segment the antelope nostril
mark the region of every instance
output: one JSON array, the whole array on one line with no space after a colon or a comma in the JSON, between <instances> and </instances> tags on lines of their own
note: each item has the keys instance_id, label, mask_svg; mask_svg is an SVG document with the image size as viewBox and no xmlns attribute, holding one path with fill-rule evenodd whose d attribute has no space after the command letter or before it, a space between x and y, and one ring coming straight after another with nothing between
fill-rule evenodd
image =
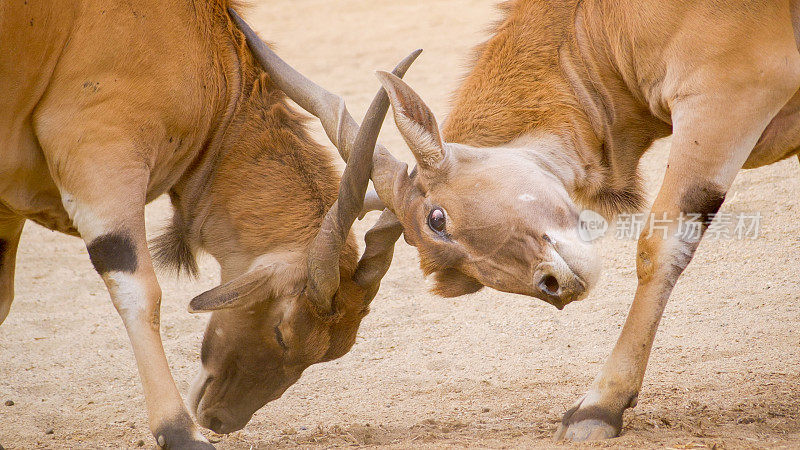
<instances>
[{"instance_id":1,"label":"antelope nostril","mask_svg":"<svg viewBox=\"0 0 800 450\"><path fill-rule=\"evenodd\" d=\"M547 294L555 296L557 295L560 287L557 279L553 276L548 274L543 277L540 281L538 285L541 290Z\"/></svg>"},{"instance_id":2,"label":"antelope nostril","mask_svg":"<svg viewBox=\"0 0 800 450\"><path fill-rule=\"evenodd\" d=\"M222 422L216 417L211 417L208 422L209 428L210 429L215 432L220 433L220 431L222 427Z\"/></svg>"}]
</instances>

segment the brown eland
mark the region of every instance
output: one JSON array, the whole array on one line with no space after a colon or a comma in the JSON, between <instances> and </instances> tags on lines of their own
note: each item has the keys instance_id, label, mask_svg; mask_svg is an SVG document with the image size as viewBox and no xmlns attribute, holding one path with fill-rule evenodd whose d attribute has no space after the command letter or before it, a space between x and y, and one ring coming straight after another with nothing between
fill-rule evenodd
<instances>
[{"instance_id":1,"label":"brown eland","mask_svg":"<svg viewBox=\"0 0 800 450\"><path fill-rule=\"evenodd\" d=\"M664 233L643 233L639 240L636 262L639 284L619 340L588 392L565 414L556 437L580 441L618 436L624 411L637 402L656 330L673 287L701 241L685 229L705 230L724 201L726 193L739 169L759 167L800 154L800 2L743 0L727 2L699 1L512 0L502 4L503 16L490 39L477 48L473 66L455 93L453 107L440 129L433 113L407 84L388 73L377 74L390 96L396 123L418 163L412 175L380 149L375 153L372 177L378 195L402 225L406 241L418 248L423 271L435 277L434 291L445 296L462 295L486 287L538 297L560 308L586 295L598 277L598 262L581 235L581 210L590 209L609 219L618 213L639 210L645 205L637 163L654 140L673 134L666 174L650 214L670 224ZM339 117L318 106L331 98L296 73L282 78L286 65L272 57L261 59L274 81L294 100L334 130Z\"/></svg>"},{"instance_id":2,"label":"brown eland","mask_svg":"<svg viewBox=\"0 0 800 450\"><path fill-rule=\"evenodd\" d=\"M161 448L211 448L192 420L173 381L159 334L161 294L145 236L144 204L168 192L175 212L169 230L154 242L155 258L170 268L196 273L195 253L205 250L221 264L222 285L191 300L191 312L213 311L203 343L201 375L189 402L202 425L224 433L243 427L256 409L282 394L309 365L339 357L352 347L358 327L391 261L394 243L402 231L391 212L385 212L366 236L366 249L359 261L351 226L362 210L377 134L390 105L382 88L368 111L363 129L352 123L339 131L335 141L347 165L340 182L331 154L310 138L305 121L255 61L228 11L230 1L126 2L99 1L44 2L32 0L0 8L0 91L0 139L4 144L0 161L0 323L7 317L12 301L16 249L26 220L85 240L91 261L103 279L130 338L143 387L150 428ZM401 77L416 56L416 51L399 65L395 73Z\"/></svg>"}]
</instances>

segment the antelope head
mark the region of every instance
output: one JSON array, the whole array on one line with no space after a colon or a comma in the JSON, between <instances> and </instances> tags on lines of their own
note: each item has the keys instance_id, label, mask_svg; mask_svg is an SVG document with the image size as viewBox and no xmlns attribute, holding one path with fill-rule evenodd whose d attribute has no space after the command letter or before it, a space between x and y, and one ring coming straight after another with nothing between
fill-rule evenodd
<instances>
[{"instance_id":1,"label":"antelope head","mask_svg":"<svg viewBox=\"0 0 800 450\"><path fill-rule=\"evenodd\" d=\"M392 192L395 212L403 225L405 240L419 249L423 272L435 275L434 292L444 296L455 296L473 292L487 286L502 291L537 297L559 308L586 295L599 276L599 262L588 241L581 238L579 209L569 195L562 180L557 175L558 163L544 155L556 155L559 143L554 139L540 138L530 142L514 142L502 147L482 148L461 144L445 142L434 115L413 89L392 73L378 72L378 77L387 91L393 108L396 125L416 159L416 176ZM531 146L539 151L530 151Z\"/></svg>"},{"instance_id":2,"label":"antelope head","mask_svg":"<svg viewBox=\"0 0 800 450\"><path fill-rule=\"evenodd\" d=\"M201 349L201 370L190 391L189 403L201 425L220 433L227 433L243 428L255 412L268 402L281 396L286 389L298 380L302 372L312 364L338 358L352 347L359 326L391 262L395 242L402 233L402 228L391 211L385 211L365 237L366 248L357 265L347 263L343 256L352 225L363 209L378 133L390 106L386 93L382 88L371 104L361 128L354 123L338 123L334 143L347 157L347 164L341 179L338 199L326 213L318 233L305 254L294 252L274 254L258 259L247 273L196 297L190 303L189 312L212 312ZM245 33L256 57L263 63L263 44L245 22L231 10L231 14ZM400 63L393 73L402 76L419 53L415 52ZM339 108L329 114L341 114Z\"/></svg>"},{"instance_id":3,"label":"antelope head","mask_svg":"<svg viewBox=\"0 0 800 450\"><path fill-rule=\"evenodd\" d=\"M444 141L433 113L414 91L396 75L378 71L378 77L388 93L397 126L415 157L417 167L409 174L407 165L397 160L381 145L375 149L371 176L379 203L374 196L371 203L392 211L401 224L406 241L418 249L423 271L434 276L434 293L449 297L472 293L486 286L502 291L532 296L543 300L561 309L568 303L583 298L599 277L599 261L588 242L581 239L579 210L568 193L563 182L554 175L553 161L542 157L542 153L529 152L529 145L511 145L501 148L478 148ZM358 127L339 97L326 91L289 66L251 34L244 33L271 79L294 101L319 119L331 140L337 143ZM558 143L544 139L537 140L536 145L557 149ZM346 162L349 154L347 145L337 145Z\"/></svg>"}]
</instances>

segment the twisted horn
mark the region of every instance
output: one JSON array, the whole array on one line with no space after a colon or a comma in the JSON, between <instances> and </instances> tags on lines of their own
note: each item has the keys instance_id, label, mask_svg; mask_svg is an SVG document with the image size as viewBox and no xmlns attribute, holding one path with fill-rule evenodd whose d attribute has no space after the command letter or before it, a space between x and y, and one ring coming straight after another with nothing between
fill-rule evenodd
<instances>
[{"instance_id":1,"label":"twisted horn","mask_svg":"<svg viewBox=\"0 0 800 450\"><path fill-rule=\"evenodd\" d=\"M376 145L377 137L389 106L388 97L384 89L380 89L373 101L360 128L348 111L342 98L327 91L295 70L274 53L232 8L229 13L245 36L248 46L256 59L278 88L305 110L319 119L327 135L347 164L341 181L338 199L327 213L309 251L307 292L310 300L321 314L332 314L332 299L339 285L340 275L338 265L341 248L355 219L364 211L366 187L371 176L379 198L367 198L367 210L380 206L380 200L385 201L387 209L365 236L366 247L352 279L365 290L364 307L368 306L378 291L381 280L391 264L395 242L402 234L402 227L394 213L394 187L398 177L408 177L406 164L397 160L381 145ZM417 49L400 62L391 73L401 78L422 51Z\"/></svg>"},{"instance_id":2,"label":"twisted horn","mask_svg":"<svg viewBox=\"0 0 800 450\"><path fill-rule=\"evenodd\" d=\"M310 300L320 313L328 314L332 313L332 299L338 289L340 280L339 261L342 246L346 240L352 225L361 213L372 167L372 156L382 124L388 111L389 101L385 91L381 88L373 100L353 142L353 147L340 183L339 196L324 218L319 231L309 250L308 261L308 280L306 288Z\"/></svg>"},{"instance_id":3,"label":"twisted horn","mask_svg":"<svg viewBox=\"0 0 800 450\"><path fill-rule=\"evenodd\" d=\"M277 86L302 108L319 119L328 137L337 148L344 161L348 162L359 127L348 111L342 98L324 89L294 69L279 57L259 38L255 32L232 8L228 8L229 13L245 37L248 45L255 58ZM396 176L407 176L407 165L393 157L382 145L378 145L372 156L373 164L371 177L378 195L390 210L397 212L393 196L393 189ZM402 60L395 68L392 73L401 78L422 50L418 49Z\"/></svg>"}]
</instances>

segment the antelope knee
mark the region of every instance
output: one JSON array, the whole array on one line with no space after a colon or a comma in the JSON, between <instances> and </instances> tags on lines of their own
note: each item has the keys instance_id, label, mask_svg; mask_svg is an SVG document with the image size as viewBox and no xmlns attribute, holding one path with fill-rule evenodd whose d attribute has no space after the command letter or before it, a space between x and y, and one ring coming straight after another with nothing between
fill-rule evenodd
<instances>
[{"instance_id":1,"label":"antelope knee","mask_svg":"<svg viewBox=\"0 0 800 450\"><path fill-rule=\"evenodd\" d=\"M662 244L661 240L651 236L646 236L642 234L638 241L636 262L637 276L640 283L648 282L656 272L658 265L658 259Z\"/></svg>"},{"instance_id":2,"label":"antelope knee","mask_svg":"<svg viewBox=\"0 0 800 450\"><path fill-rule=\"evenodd\" d=\"M141 275L139 260L134 240L127 234L122 232L115 232L102 235L91 241L87 247L92 263L107 285L112 301L118 312L126 323L144 322L157 329L159 325L159 314L161 294L160 285L153 279Z\"/></svg>"},{"instance_id":3,"label":"antelope knee","mask_svg":"<svg viewBox=\"0 0 800 450\"><path fill-rule=\"evenodd\" d=\"M640 237L637 254L637 275L640 283L645 284L653 280L665 281L672 286L677 279L690 262L700 241L689 241L676 236L670 236L666 238L658 237Z\"/></svg>"}]
</instances>

